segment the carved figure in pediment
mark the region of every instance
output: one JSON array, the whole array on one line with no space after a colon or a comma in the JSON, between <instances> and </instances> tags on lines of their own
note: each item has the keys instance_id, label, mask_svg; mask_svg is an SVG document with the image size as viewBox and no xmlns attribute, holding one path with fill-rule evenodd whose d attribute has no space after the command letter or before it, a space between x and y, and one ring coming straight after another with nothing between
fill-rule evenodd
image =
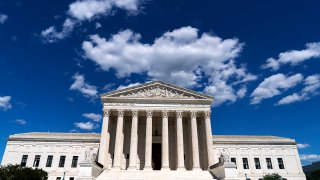
<instances>
[{"instance_id":1,"label":"carved figure in pediment","mask_svg":"<svg viewBox=\"0 0 320 180\"><path fill-rule=\"evenodd\" d=\"M186 96L182 93L178 93L177 91L173 92L172 90L168 90L167 88L161 88L157 86L158 87L152 88L152 87L148 89L140 90L139 91L126 94L123 94L119 97L155 97L172 98L195 98L192 96Z\"/></svg>"}]
</instances>

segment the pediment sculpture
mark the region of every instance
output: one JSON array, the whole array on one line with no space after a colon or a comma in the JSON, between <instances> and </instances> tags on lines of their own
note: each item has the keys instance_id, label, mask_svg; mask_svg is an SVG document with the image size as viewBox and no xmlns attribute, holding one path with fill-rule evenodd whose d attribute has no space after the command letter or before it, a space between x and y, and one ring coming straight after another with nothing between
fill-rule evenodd
<instances>
[{"instance_id":1,"label":"pediment sculpture","mask_svg":"<svg viewBox=\"0 0 320 180\"><path fill-rule=\"evenodd\" d=\"M144 98L155 98L153 97L160 98L196 98L193 96L189 96L183 93L180 93L176 91L174 91L164 87L160 88L158 85L157 87L153 87L146 89L142 89L135 92L130 92L126 94L121 94L120 97L125 97Z\"/></svg>"}]
</instances>

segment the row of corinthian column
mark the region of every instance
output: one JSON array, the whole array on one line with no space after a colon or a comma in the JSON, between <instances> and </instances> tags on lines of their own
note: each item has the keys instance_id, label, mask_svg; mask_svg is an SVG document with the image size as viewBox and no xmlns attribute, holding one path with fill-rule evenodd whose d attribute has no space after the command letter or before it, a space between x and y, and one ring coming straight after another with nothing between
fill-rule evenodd
<instances>
[{"instance_id":1,"label":"row of corinthian column","mask_svg":"<svg viewBox=\"0 0 320 180\"><path fill-rule=\"evenodd\" d=\"M110 110L104 110L103 122L102 127L100 145L98 160L104 167L106 169L108 169L109 163L113 160L108 155L110 139L110 135L108 130ZM121 169L121 161L123 154L123 150L124 136L123 132L124 110L117 110L118 114L115 142L115 147L113 165L112 169ZM138 120L139 110L132 110L132 120L131 133L130 148L129 165L128 169L132 170L137 169L136 165L137 161L138 135ZM185 170L184 161L184 153L183 130L183 124L182 119L183 115L183 111L176 111L177 150L177 170ZM169 170L169 147L168 124L168 115L169 111L165 110L162 113L162 170ZM153 110L147 110L146 113L147 116L146 121L146 130L145 153L145 165L144 170L152 170L152 133L152 120ZM190 111L191 117L191 132L192 152L193 170L200 170L197 124L196 115L197 117L197 111ZM212 137L210 117L210 111L205 111L205 122L206 140L208 156L208 166L213 165L213 156Z\"/></svg>"}]
</instances>

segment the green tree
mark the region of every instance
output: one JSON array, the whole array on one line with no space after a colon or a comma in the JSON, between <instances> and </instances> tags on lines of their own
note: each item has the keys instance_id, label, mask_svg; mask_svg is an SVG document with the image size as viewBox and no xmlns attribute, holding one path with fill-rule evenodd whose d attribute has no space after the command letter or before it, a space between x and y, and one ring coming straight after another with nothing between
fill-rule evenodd
<instances>
[{"instance_id":1,"label":"green tree","mask_svg":"<svg viewBox=\"0 0 320 180\"><path fill-rule=\"evenodd\" d=\"M35 169L28 167L22 167L18 165L12 165L10 164L6 166L0 166L0 180L47 180L48 175L49 174L41 169Z\"/></svg>"},{"instance_id":2,"label":"green tree","mask_svg":"<svg viewBox=\"0 0 320 180\"><path fill-rule=\"evenodd\" d=\"M317 170L316 170L308 174L307 177L308 180L320 180L320 169L319 169Z\"/></svg>"},{"instance_id":3,"label":"green tree","mask_svg":"<svg viewBox=\"0 0 320 180\"><path fill-rule=\"evenodd\" d=\"M269 174L264 176L263 179L264 180L282 180L282 178L279 174L275 173L271 174Z\"/></svg>"}]
</instances>

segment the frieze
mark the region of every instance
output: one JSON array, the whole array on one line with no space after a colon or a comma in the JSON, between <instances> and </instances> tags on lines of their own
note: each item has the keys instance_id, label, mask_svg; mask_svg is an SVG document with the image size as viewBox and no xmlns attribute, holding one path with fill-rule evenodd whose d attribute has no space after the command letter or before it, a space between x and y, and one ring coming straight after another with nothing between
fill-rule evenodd
<instances>
[{"instance_id":1,"label":"frieze","mask_svg":"<svg viewBox=\"0 0 320 180\"><path fill-rule=\"evenodd\" d=\"M132 103L106 103L103 105L108 106L128 106L133 107L131 106L141 107L139 106L135 106L138 104ZM192 107L203 108L207 108L211 106L200 104L174 104L177 105L184 107ZM148 106L148 104L145 105ZM174 108L173 106L172 108Z\"/></svg>"}]
</instances>

